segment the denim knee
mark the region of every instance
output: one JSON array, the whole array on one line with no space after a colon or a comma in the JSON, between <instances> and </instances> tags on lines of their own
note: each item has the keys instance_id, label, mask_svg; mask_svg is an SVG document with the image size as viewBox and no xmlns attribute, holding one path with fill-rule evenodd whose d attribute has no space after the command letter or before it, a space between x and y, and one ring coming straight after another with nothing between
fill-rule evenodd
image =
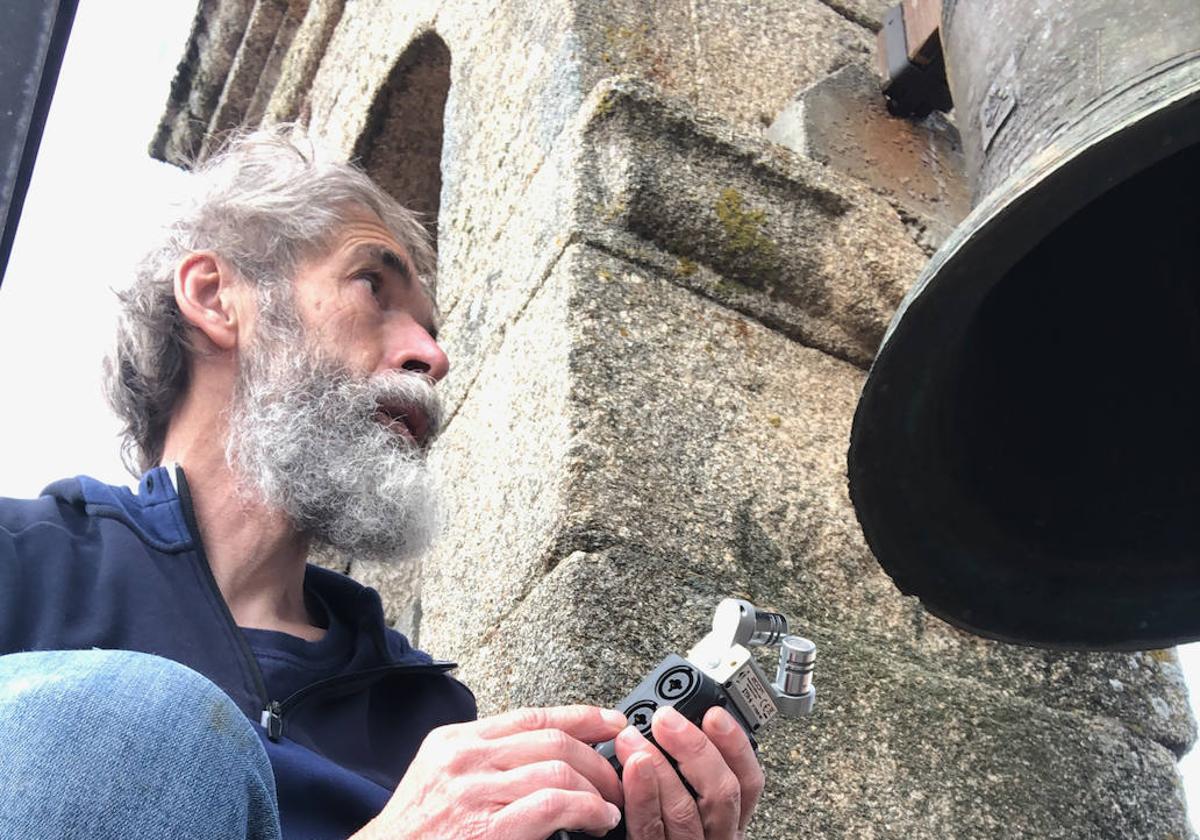
<instances>
[{"instance_id":1,"label":"denim knee","mask_svg":"<svg viewBox=\"0 0 1200 840\"><path fill-rule=\"evenodd\" d=\"M110 837L279 837L274 785L270 765L255 729L233 702L207 678L173 661L138 652L91 650L20 653L0 657L0 743L5 744L5 760L0 763L0 825L3 836Z\"/></svg>"}]
</instances>

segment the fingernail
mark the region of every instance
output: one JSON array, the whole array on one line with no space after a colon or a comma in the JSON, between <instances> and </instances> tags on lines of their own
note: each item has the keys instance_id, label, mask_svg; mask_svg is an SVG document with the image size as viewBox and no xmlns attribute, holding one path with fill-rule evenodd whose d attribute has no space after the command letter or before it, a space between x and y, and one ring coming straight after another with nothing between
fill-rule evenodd
<instances>
[{"instance_id":1,"label":"fingernail","mask_svg":"<svg viewBox=\"0 0 1200 840\"><path fill-rule=\"evenodd\" d=\"M659 708L655 716L661 721L661 725L669 731L676 732L681 732L687 727L687 720L673 708L668 706L664 706Z\"/></svg>"},{"instance_id":2,"label":"fingernail","mask_svg":"<svg viewBox=\"0 0 1200 840\"><path fill-rule=\"evenodd\" d=\"M611 803L606 803L608 807L610 823L609 826L610 829L615 828L621 819L621 811L616 806Z\"/></svg>"},{"instance_id":3,"label":"fingernail","mask_svg":"<svg viewBox=\"0 0 1200 840\"><path fill-rule=\"evenodd\" d=\"M612 709L602 709L601 715L605 723L618 728L624 728L627 723L626 716L619 711Z\"/></svg>"},{"instance_id":4,"label":"fingernail","mask_svg":"<svg viewBox=\"0 0 1200 840\"><path fill-rule=\"evenodd\" d=\"M725 710L714 706L714 710L711 714L711 720L710 724L718 734L725 735L732 733L736 725L730 714Z\"/></svg>"},{"instance_id":5,"label":"fingernail","mask_svg":"<svg viewBox=\"0 0 1200 840\"><path fill-rule=\"evenodd\" d=\"M647 743L645 738L636 727L629 725L617 737L630 745L641 745Z\"/></svg>"}]
</instances>

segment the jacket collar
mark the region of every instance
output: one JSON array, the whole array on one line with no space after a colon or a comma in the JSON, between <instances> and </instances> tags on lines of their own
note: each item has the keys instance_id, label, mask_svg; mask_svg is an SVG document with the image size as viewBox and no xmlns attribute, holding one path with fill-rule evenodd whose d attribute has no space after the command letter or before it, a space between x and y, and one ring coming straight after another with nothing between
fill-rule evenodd
<instances>
[{"instance_id":1,"label":"jacket collar","mask_svg":"<svg viewBox=\"0 0 1200 840\"><path fill-rule=\"evenodd\" d=\"M169 553L177 553L195 548L194 540L186 524L180 499L171 470L162 465L148 471L141 478L135 492L128 487L108 485L87 476L82 476L53 483L43 490L43 495L49 495L73 505L82 506L88 515L118 520L137 533L142 540L156 549Z\"/></svg>"},{"instance_id":2,"label":"jacket collar","mask_svg":"<svg viewBox=\"0 0 1200 840\"><path fill-rule=\"evenodd\" d=\"M72 505L82 505L88 515L118 520L139 535L143 542L164 553L175 554L194 550L203 555L203 547L189 529L185 511L186 479L180 466L172 464L153 468L142 476L135 491L128 487L108 485L86 476L58 481L48 486L41 494L52 496ZM410 664L426 664L433 661L427 654L411 647L400 633L388 633L381 600L377 592L342 574L309 563L306 569L305 586L319 593L329 608L343 620L357 625L370 641L383 661Z\"/></svg>"}]
</instances>

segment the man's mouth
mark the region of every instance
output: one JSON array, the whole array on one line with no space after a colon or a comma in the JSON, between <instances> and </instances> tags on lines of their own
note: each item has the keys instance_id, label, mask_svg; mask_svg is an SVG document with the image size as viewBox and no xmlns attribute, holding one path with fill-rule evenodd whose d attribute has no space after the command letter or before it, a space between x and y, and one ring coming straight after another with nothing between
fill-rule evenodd
<instances>
[{"instance_id":1,"label":"man's mouth","mask_svg":"<svg viewBox=\"0 0 1200 840\"><path fill-rule=\"evenodd\" d=\"M421 409L411 405L389 405L379 404L374 416L376 420L395 435L408 439L419 446L424 447L428 444L429 432L429 422L427 417Z\"/></svg>"}]
</instances>

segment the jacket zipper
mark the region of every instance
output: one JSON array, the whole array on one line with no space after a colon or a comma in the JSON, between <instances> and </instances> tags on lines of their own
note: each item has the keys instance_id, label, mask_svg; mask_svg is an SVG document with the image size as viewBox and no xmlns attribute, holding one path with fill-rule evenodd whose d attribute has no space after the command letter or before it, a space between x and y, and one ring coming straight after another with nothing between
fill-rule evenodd
<instances>
[{"instance_id":1,"label":"jacket zipper","mask_svg":"<svg viewBox=\"0 0 1200 840\"><path fill-rule=\"evenodd\" d=\"M183 470L176 464L176 482L184 518L197 552L207 583L219 606L231 631L246 666L252 678L258 701L264 710L264 715L272 706L261 669L245 638L233 617L215 579L207 557L195 517L190 492Z\"/></svg>"},{"instance_id":2,"label":"jacket zipper","mask_svg":"<svg viewBox=\"0 0 1200 840\"><path fill-rule=\"evenodd\" d=\"M260 717L260 723L266 731L271 741L278 741L282 735L283 726L281 704L277 701L269 701L263 710Z\"/></svg>"},{"instance_id":3,"label":"jacket zipper","mask_svg":"<svg viewBox=\"0 0 1200 840\"><path fill-rule=\"evenodd\" d=\"M368 684L392 672L421 673L444 673L458 666L454 662L436 662L429 664L395 663L323 679L298 690L281 702L270 699L261 668L248 643L233 617L215 579L206 555L194 514L190 493L182 469L176 468L177 486L186 523L197 552L208 584L232 632L251 677L261 705L260 722L271 741L278 741L282 736L284 715L313 694L325 689L344 684L349 685L358 681Z\"/></svg>"},{"instance_id":4,"label":"jacket zipper","mask_svg":"<svg viewBox=\"0 0 1200 840\"><path fill-rule=\"evenodd\" d=\"M268 702L261 715L260 721L272 741L277 741L282 737L285 715L313 696L326 690L337 688L355 688L373 683L386 676L397 673L414 674L441 674L458 667L454 662L435 662L429 664L395 663L326 678L301 688L282 701Z\"/></svg>"}]
</instances>

